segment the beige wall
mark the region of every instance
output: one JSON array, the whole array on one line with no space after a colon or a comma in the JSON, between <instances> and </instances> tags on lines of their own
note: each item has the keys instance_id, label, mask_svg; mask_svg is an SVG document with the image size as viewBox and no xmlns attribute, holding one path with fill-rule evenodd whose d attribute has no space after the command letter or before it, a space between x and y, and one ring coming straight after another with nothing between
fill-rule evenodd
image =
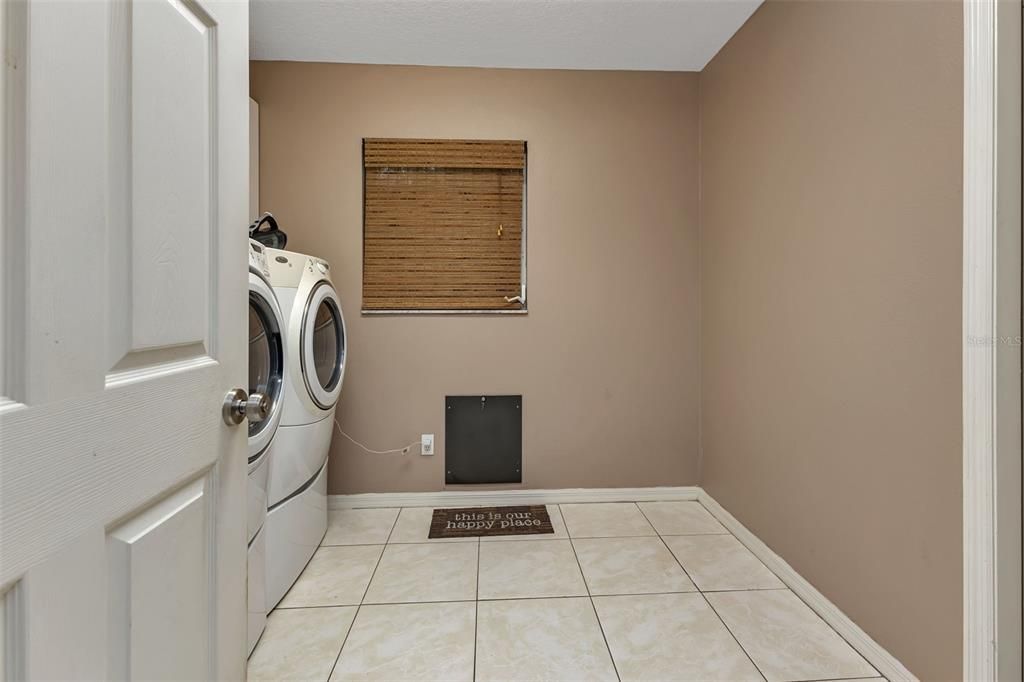
<instances>
[{"instance_id":1,"label":"beige wall","mask_svg":"<svg viewBox=\"0 0 1024 682\"><path fill-rule=\"evenodd\" d=\"M524 395L524 487L696 485L698 413L698 239L697 74L492 70L254 62L251 69L251 93L260 104L260 209L273 211L290 238L289 246L330 260L349 330L350 357L338 415L352 436L379 450L418 441L421 432L437 434L437 456L367 455L336 436L332 445L329 488L332 493L439 490L443 483L445 394L520 393ZM361 138L370 136L526 139L528 143L528 316L361 316Z\"/></svg>"},{"instance_id":2,"label":"beige wall","mask_svg":"<svg viewBox=\"0 0 1024 682\"><path fill-rule=\"evenodd\" d=\"M849 2L770 2L760 9L701 74L702 214L702 484L720 502L915 673L925 679L955 679L961 676L961 247L962 5L951 2Z\"/></svg>"}]
</instances>

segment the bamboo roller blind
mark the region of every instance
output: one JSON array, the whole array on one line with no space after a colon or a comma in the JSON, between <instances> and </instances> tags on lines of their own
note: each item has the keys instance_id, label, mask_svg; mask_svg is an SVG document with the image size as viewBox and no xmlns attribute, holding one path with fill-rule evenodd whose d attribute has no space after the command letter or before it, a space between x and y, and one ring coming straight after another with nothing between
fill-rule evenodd
<instances>
[{"instance_id":1,"label":"bamboo roller blind","mask_svg":"<svg viewBox=\"0 0 1024 682\"><path fill-rule=\"evenodd\" d=\"M504 300L521 294L523 251L523 208L526 144L521 141L388 139L364 139L364 208L363 309L369 311L406 310L519 310L523 305Z\"/></svg>"}]
</instances>

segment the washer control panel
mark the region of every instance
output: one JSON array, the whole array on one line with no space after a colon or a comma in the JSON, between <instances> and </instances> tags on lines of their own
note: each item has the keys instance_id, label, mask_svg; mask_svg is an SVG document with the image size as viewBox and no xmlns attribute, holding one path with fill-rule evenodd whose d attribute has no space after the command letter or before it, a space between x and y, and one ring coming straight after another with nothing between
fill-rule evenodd
<instances>
[{"instance_id":1,"label":"washer control panel","mask_svg":"<svg viewBox=\"0 0 1024 682\"><path fill-rule=\"evenodd\" d=\"M316 274L325 275L329 270L329 265L327 262L317 258L311 257L307 260L307 268L310 273L316 275Z\"/></svg>"},{"instance_id":2,"label":"washer control panel","mask_svg":"<svg viewBox=\"0 0 1024 682\"><path fill-rule=\"evenodd\" d=\"M319 258L298 253L269 248L264 248L265 259L270 271L269 281L274 288L296 288L302 286L302 282L310 282L310 285L328 277L330 267L328 262Z\"/></svg>"},{"instance_id":3,"label":"washer control panel","mask_svg":"<svg viewBox=\"0 0 1024 682\"><path fill-rule=\"evenodd\" d=\"M260 243L250 239L249 242L249 266L251 270L254 270L262 274L264 278L269 278L270 274L266 256L265 248Z\"/></svg>"}]
</instances>

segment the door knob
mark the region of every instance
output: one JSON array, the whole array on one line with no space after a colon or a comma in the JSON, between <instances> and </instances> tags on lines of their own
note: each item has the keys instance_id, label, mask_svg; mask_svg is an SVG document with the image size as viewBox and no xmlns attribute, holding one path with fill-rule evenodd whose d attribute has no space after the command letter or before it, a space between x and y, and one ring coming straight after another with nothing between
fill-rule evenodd
<instances>
[{"instance_id":1,"label":"door knob","mask_svg":"<svg viewBox=\"0 0 1024 682\"><path fill-rule=\"evenodd\" d=\"M265 420L270 413L270 400L264 393L254 393L248 396L246 391L237 387L226 394L222 409L222 415L225 423L230 426L241 424L244 419L248 419L252 424Z\"/></svg>"}]
</instances>

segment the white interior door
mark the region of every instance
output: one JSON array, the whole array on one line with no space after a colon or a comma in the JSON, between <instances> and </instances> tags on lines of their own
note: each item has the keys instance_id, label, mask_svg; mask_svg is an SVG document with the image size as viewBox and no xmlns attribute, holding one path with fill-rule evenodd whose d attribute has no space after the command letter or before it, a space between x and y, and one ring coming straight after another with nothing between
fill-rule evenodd
<instances>
[{"instance_id":1,"label":"white interior door","mask_svg":"<svg viewBox=\"0 0 1024 682\"><path fill-rule=\"evenodd\" d=\"M243 679L245 650L246 487L246 428L223 423L220 406L228 389L246 386L248 122L248 12L245 0L3 0L0 4L0 43L3 49L0 175L0 287L0 670L2 679Z\"/></svg>"}]
</instances>

